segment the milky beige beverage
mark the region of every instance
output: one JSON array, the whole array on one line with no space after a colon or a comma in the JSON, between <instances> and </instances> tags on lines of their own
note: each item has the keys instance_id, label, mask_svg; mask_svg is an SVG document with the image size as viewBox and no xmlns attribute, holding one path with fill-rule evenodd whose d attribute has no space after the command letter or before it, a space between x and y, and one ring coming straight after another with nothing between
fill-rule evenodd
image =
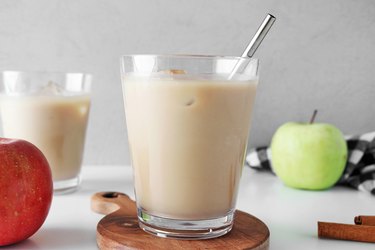
<instances>
[{"instance_id":1,"label":"milky beige beverage","mask_svg":"<svg viewBox=\"0 0 375 250\"><path fill-rule=\"evenodd\" d=\"M195 220L221 217L234 210L240 177L243 165L250 124L250 120L257 86L257 80L244 81L212 80L166 79L154 79L127 77L124 81L124 97L129 140L135 179L135 187L138 206L153 215L175 219Z\"/></svg>"},{"instance_id":2,"label":"milky beige beverage","mask_svg":"<svg viewBox=\"0 0 375 250\"><path fill-rule=\"evenodd\" d=\"M83 153L85 134L90 104L90 99L88 95L67 96L59 95L26 95L12 96L1 95L0 100L1 117L3 125L4 136L10 138L19 138L27 140L36 145L45 155L51 167L53 179L55 181L65 180L77 177L80 171Z\"/></svg>"}]
</instances>

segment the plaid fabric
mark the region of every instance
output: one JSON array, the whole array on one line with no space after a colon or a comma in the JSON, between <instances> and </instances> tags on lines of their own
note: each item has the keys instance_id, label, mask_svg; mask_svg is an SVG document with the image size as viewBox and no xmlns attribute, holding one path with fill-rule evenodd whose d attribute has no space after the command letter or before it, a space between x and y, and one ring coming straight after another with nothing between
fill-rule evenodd
<instances>
[{"instance_id":1,"label":"plaid fabric","mask_svg":"<svg viewBox=\"0 0 375 250\"><path fill-rule=\"evenodd\" d=\"M348 147L348 160L343 175L337 184L350 186L359 190L371 193L373 195L375 195L375 132L371 132L357 136L347 136L346 139ZM271 160L271 151L269 147L260 147L250 150L250 151L246 158L246 163L252 168L260 170L269 170L273 172Z\"/></svg>"}]
</instances>

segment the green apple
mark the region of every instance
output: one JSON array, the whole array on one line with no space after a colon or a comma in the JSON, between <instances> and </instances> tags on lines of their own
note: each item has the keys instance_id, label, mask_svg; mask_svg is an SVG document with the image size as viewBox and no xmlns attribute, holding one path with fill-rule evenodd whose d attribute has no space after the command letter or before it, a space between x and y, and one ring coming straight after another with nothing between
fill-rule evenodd
<instances>
[{"instance_id":1,"label":"green apple","mask_svg":"<svg viewBox=\"0 0 375 250\"><path fill-rule=\"evenodd\" d=\"M281 126L275 133L272 139L271 145L272 165L274 171L279 178L288 186L301 189L318 190L326 189L334 185L340 178L344 170L346 163L348 150L346 142L340 130L330 124L318 123L296 123L290 122Z\"/></svg>"}]
</instances>

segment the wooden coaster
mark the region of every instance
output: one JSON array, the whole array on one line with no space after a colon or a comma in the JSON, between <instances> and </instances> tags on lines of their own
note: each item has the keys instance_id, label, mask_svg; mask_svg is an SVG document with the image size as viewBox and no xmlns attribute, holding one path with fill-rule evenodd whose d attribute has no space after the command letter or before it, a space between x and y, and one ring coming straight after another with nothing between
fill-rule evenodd
<instances>
[{"instance_id":1,"label":"wooden coaster","mask_svg":"<svg viewBox=\"0 0 375 250\"><path fill-rule=\"evenodd\" d=\"M264 250L269 249L269 231L266 225L262 221L255 217L242 211L236 210L234 225L231 231L227 234L218 238L202 240L180 240L161 238L145 232L139 227L138 222L135 202L126 195L122 193L112 192L100 192L92 196L91 203L91 207L93 211L107 215L100 220L97 226L97 243L100 249L241 249Z\"/></svg>"}]
</instances>

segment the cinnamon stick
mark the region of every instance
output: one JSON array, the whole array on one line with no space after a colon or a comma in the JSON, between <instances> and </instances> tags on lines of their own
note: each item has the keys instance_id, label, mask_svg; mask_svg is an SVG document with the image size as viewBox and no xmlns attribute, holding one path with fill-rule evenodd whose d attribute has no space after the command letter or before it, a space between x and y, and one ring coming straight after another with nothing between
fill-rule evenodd
<instances>
[{"instance_id":1,"label":"cinnamon stick","mask_svg":"<svg viewBox=\"0 0 375 250\"><path fill-rule=\"evenodd\" d=\"M370 242L375 243L375 227L366 225L354 225L337 223L323 222L318 222L318 236L321 238L329 238L333 239L346 240L366 242Z\"/></svg>"},{"instance_id":2,"label":"cinnamon stick","mask_svg":"<svg viewBox=\"0 0 375 250\"><path fill-rule=\"evenodd\" d=\"M361 216L356 216L354 219L355 224L358 225L364 225L375 226L375 216L369 216L359 215Z\"/></svg>"}]
</instances>

